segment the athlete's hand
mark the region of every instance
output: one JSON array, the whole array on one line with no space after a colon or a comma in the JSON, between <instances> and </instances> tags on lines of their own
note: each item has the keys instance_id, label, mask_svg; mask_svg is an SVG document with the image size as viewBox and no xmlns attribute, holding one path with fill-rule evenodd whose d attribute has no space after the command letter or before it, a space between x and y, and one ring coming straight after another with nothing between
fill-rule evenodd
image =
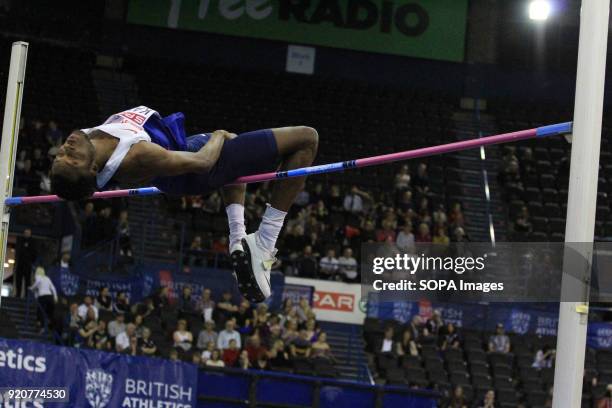
<instances>
[{"instance_id":1,"label":"athlete's hand","mask_svg":"<svg viewBox=\"0 0 612 408\"><path fill-rule=\"evenodd\" d=\"M218 130L212 133L213 136L222 137L226 140L230 140L236 137L237 137L237 135L233 133L228 132L224 130Z\"/></svg>"}]
</instances>

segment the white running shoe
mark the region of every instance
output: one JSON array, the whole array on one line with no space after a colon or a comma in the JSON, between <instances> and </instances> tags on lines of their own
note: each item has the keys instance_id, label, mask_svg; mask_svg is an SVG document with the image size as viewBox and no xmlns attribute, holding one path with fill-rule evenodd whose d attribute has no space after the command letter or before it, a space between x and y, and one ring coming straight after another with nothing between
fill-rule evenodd
<instances>
[{"instance_id":1,"label":"white running shoe","mask_svg":"<svg viewBox=\"0 0 612 408\"><path fill-rule=\"evenodd\" d=\"M277 251L276 249L271 253L260 246L257 242L257 232L248 235L242 241L242 245L245 251L236 250L231 253L232 263L240 291L250 302L262 302L271 296L270 272L273 265L276 261L275 255Z\"/></svg>"}]
</instances>

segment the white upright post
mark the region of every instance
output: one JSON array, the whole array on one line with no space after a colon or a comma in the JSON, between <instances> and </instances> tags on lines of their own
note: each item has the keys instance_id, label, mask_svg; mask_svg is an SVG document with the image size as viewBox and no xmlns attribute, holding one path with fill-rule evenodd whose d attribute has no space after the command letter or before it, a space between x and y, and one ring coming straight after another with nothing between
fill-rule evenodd
<instances>
[{"instance_id":1,"label":"white upright post","mask_svg":"<svg viewBox=\"0 0 612 408\"><path fill-rule=\"evenodd\" d=\"M581 255L583 270L570 270L572 265L576 267L575 256L568 255L571 251L565 250L562 294L557 341L557 352L554 381L553 408L579 408L581 404L588 317L589 283L584 281L589 278L590 270L585 270L591 265L597 194L605 76L610 0L583 0L581 6L580 29L572 144L569 189L565 239L566 244L576 243L570 247Z\"/></svg>"},{"instance_id":2,"label":"white upright post","mask_svg":"<svg viewBox=\"0 0 612 408\"><path fill-rule=\"evenodd\" d=\"M21 109L25 77L25 71L27 59L28 43L24 42L14 42L12 48L5 106L0 149L0 208L1 224L0 247L0 287L4 279L4 275L10 214L4 200L12 195L12 188L19 129L21 116Z\"/></svg>"}]
</instances>

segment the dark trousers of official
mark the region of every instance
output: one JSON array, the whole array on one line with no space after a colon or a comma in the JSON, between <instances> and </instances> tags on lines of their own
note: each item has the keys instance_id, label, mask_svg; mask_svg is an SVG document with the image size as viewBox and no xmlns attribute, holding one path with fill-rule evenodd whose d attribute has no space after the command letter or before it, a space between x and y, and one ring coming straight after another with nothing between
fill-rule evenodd
<instances>
[{"instance_id":1,"label":"dark trousers of official","mask_svg":"<svg viewBox=\"0 0 612 408\"><path fill-rule=\"evenodd\" d=\"M23 297L27 297L27 293L28 289L31 285L32 271L32 265L30 264L21 265L20 266L18 262L15 274L16 276L16 285L15 290L16 288L15 297L22 297L22 288L24 288L24 293Z\"/></svg>"},{"instance_id":2,"label":"dark trousers of official","mask_svg":"<svg viewBox=\"0 0 612 408\"><path fill-rule=\"evenodd\" d=\"M47 323L50 330L52 328L54 312L54 299L52 295L44 295L37 298L38 303L40 306L37 310L37 318L43 328L46 314Z\"/></svg>"}]
</instances>

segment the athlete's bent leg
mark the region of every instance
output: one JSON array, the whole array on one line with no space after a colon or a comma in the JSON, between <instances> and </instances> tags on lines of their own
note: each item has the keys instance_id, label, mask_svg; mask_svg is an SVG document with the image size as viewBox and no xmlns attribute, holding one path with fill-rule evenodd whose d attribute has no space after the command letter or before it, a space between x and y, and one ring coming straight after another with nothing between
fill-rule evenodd
<instances>
[{"instance_id":1,"label":"athlete's bent leg","mask_svg":"<svg viewBox=\"0 0 612 408\"><path fill-rule=\"evenodd\" d=\"M232 253L233 263L241 291L250 299L254 301L262 301L271 295L270 272L276 252L275 245L283 225L286 214L298 194L304 187L305 177L282 179L274 182L271 201L262 218L258 231L249 235L243 240L244 252L238 251ZM318 144L318 134L313 128L301 126L272 129L281 163L281 171L290 170L311 165L316 155Z\"/></svg>"}]
</instances>

